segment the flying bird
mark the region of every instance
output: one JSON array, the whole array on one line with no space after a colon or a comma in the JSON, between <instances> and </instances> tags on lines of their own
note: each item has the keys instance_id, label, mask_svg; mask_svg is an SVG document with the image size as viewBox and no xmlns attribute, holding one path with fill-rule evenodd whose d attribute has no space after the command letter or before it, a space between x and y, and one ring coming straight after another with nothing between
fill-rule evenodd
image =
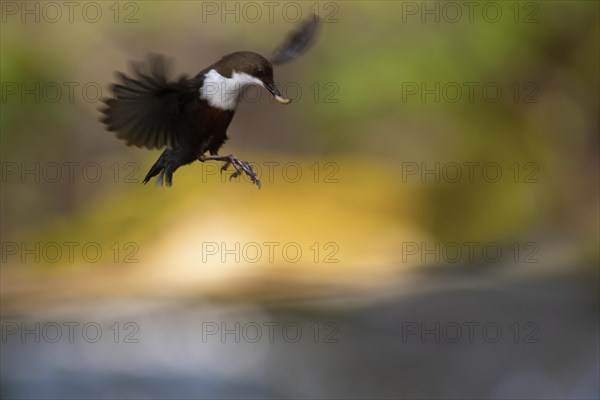
<instances>
[{"instance_id":1,"label":"flying bird","mask_svg":"<svg viewBox=\"0 0 600 400\"><path fill-rule=\"evenodd\" d=\"M219 150L227 139L226 131L235 113L241 93L249 85L263 86L280 104L289 104L291 100L283 97L274 82L272 66L289 62L304 53L314 42L320 21L315 14L302 23L298 29L292 32L276 50L270 60L254 52L242 51L228 54L190 79L184 76L176 80L169 80L167 60L163 55L149 55L147 63L132 62L132 77L117 71L118 82L110 86L115 97L103 100L101 122L120 139L125 140L127 144L142 148L155 149L166 148L146 175L143 184L158 175L156 186L171 186L173 173L181 166L197 160L202 162L213 160L224 162L221 172L233 166L235 170L231 179L245 173L260 189L260 180L250 164L231 155L220 155Z\"/></svg>"}]
</instances>

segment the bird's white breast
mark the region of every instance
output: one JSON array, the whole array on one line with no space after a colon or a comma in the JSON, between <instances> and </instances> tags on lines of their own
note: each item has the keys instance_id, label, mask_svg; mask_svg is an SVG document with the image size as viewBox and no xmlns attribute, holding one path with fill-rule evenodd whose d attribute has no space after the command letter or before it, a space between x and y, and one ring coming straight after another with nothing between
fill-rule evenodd
<instances>
[{"instance_id":1,"label":"bird's white breast","mask_svg":"<svg viewBox=\"0 0 600 400\"><path fill-rule=\"evenodd\" d=\"M234 71L231 78L224 77L218 73L215 69L211 69L205 76L202 87L200 89L200 98L207 101L210 106L224 110L235 110L238 102L239 96L245 87L251 85L256 85L263 86L263 83L257 78L247 74Z\"/></svg>"}]
</instances>

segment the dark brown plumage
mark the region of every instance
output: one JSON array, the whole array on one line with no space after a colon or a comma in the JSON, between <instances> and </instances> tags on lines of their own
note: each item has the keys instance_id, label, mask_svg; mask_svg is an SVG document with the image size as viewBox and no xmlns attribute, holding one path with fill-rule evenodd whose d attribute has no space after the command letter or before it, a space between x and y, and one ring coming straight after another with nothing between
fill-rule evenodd
<instances>
[{"instance_id":1,"label":"dark brown plumage","mask_svg":"<svg viewBox=\"0 0 600 400\"><path fill-rule=\"evenodd\" d=\"M172 176L176 169L195 160L216 160L225 162L224 169L231 165L237 170L232 176L239 176L243 171L260 187L260 181L249 164L232 156L219 156L218 151L227 138L226 132L235 112L239 95L244 87L250 84L262 85L281 103L286 104L290 101L283 98L274 83L272 63L261 55L251 52L237 52L225 56L190 79L184 76L176 80L171 80L167 59L159 55L150 55L147 63L132 63L133 76L117 73L118 83L111 85L115 97L104 100L105 107L100 110L104 115L101 120L109 131L115 132L118 138L133 146L151 149L167 147L145 177L144 184L158 174L157 185L162 185L164 179L169 187L172 183ZM276 62L288 62L306 50L314 40L317 20L313 18L288 38L286 43L278 51L275 58Z\"/></svg>"}]
</instances>

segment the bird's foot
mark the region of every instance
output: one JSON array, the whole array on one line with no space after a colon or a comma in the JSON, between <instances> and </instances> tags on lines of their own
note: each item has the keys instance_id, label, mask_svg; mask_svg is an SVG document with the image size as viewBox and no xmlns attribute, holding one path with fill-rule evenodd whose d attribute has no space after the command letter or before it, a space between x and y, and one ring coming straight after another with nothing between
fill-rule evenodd
<instances>
[{"instance_id":1,"label":"bird's foot","mask_svg":"<svg viewBox=\"0 0 600 400\"><path fill-rule=\"evenodd\" d=\"M208 156L204 155L200 155L198 158L199 161L203 162L211 160L217 161L221 161L225 163L221 168L221 172L222 172L228 169L230 165L233 166L236 171L230 176L230 179L236 178L242 174L242 172L246 174L252 181L260 189L261 185L260 181L254 169L247 161L241 160L237 158L232 155L223 156L215 155Z\"/></svg>"}]
</instances>

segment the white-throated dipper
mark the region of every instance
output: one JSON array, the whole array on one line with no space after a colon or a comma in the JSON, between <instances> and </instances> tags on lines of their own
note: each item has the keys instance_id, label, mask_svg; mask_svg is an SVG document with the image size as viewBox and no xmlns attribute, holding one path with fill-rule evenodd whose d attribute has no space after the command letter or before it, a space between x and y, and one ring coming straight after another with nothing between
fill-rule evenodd
<instances>
[{"instance_id":1,"label":"white-throated dipper","mask_svg":"<svg viewBox=\"0 0 600 400\"><path fill-rule=\"evenodd\" d=\"M273 65L289 62L307 50L314 41L319 23L318 17L314 15L301 24L300 28L289 35L270 60L254 52L243 51L230 54L200 72L192 80L185 77L169 82L165 57L151 54L147 64L133 63L133 78L117 71L119 83L113 84L114 98L103 100L105 106L100 111L104 114L101 120L109 131L116 132L117 137L136 147L152 149L167 147L147 174L143 182L147 183L151 178L158 175L157 185L162 186L164 181L170 187L172 183L172 176L176 169L197 160L202 161L215 160L224 162L222 171L232 165L236 170L231 177L237 177L244 171L260 189L260 182L254 170L250 164L231 155L222 156L217 153L227 139L226 132L236 110L240 96L244 88L250 85L262 86L272 94L279 103L287 104L291 101L283 97L275 85L273 77Z\"/></svg>"}]
</instances>

